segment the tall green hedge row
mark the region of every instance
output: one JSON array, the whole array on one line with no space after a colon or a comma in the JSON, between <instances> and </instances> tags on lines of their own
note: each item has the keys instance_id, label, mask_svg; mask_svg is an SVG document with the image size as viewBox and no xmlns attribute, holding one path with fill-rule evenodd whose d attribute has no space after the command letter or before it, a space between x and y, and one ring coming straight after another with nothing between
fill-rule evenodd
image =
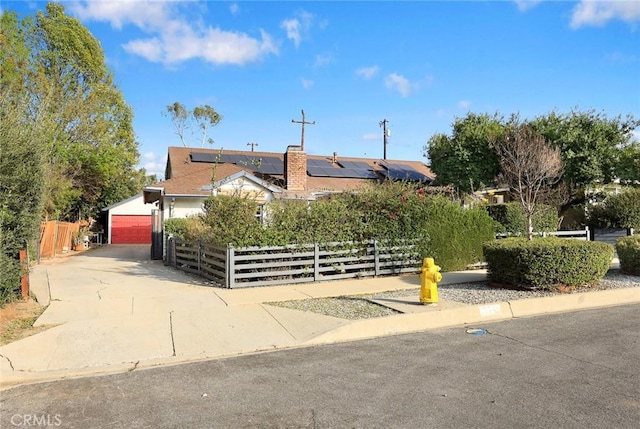
<instances>
[{"instance_id":1,"label":"tall green hedge row","mask_svg":"<svg viewBox=\"0 0 640 429\"><path fill-rule=\"evenodd\" d=\"M616 250L619 258L621 271L627 274L640 275L640 235L635 235L633 236L621 237L616 242Z\"/></svg>"},{"instance_id":2,"label":"tall green hedge row","mask_svg":"<svg viewBox=\"0 0 640 429\"><path fill-rule=\"evenodd\" d=\"M517 286L527 288L551 288L557 286L581 286L597 284L604 276L608 270L614 255L613 246L606 243L552 238L539 238L529 241L524 238L512 238L484 243L483 249L484 256L488 266L488 275L490 282L500 285Z\"/></svg>"},{"instance_id":3,"label":"tall green hedge row","mask_svg":"<svg viewBox=\"0 0 640 429\"><path fill-rule=\"evenodd\" d=\"M186 238L205 240L218 245L232 244L237 247L252 246L273 246L293 244L356 241L375 239L387 242L391 244L417 240L420 257L434 257L443 270L456 270L482 260L482 243L494 237L494 223L484 209L463 209L459 204L441 196L431 196L407 183L396 182L366 187L359 191L336 194L312 202L293 200L272 201L268 204L266 224L261 226L255 214L259 206L252 199L221 195L209 198L205 205L205 214L184 221L172 220L164 224L167 231Z\"/></svg>"},{"instance_id":4,"label":"tall green hedge row","mask_svg":"<svg viewBox=\"0 0 640 429\"><path fill-rule=\"evenodd\" d=\"M486 206L487 212L496 222L496 233L505 233L515 235L526 235L527 231L527 219L524 213L522 206L519 202L508 202L510 203L490 205ZM534 232L545 232L556 231L558 227L559 219L556 207L545 205L539 205L537 213L533 217L533 222Z\"/></svg>"}]
</instances>

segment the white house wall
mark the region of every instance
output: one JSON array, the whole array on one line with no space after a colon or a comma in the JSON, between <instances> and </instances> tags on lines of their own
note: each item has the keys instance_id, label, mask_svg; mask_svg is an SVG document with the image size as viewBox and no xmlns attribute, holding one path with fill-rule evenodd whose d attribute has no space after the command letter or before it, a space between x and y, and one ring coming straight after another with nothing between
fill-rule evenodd
<instances>
[{"instance_id":1,"label":"white house wall","mask_svg":"<svg viewBox=\"0 0 640 429\"><path fill-rule=\"evenodd\" d=\"M134 197L113 205L109 209L109 215L151 215L152 204L144 204L142 193Z\"/></svg>"}]
</instances>

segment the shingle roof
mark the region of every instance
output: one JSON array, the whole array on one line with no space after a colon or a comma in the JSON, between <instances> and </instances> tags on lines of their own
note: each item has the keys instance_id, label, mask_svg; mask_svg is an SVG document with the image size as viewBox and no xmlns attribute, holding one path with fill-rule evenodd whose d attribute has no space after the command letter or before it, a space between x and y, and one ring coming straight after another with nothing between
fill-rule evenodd
<instances>
[{"instance_id":1,"label":"shingle roof","mask_svg":"<svg viewBox=\"0 0 640 429\"><path fill-rule=\"evenodd\" d=\"M232 150L174 147L169 147L168 152L166 174L167 180L157 183L151 187L165 187L165 194L188 195L207 195L207 192L196 190L211 183L212 166L216 165L216 181L242 170L249 172L278 186L284 187L284 177L280 174L263 175L255 172L256 168L250 164L243 166L227 163L217 164L191 161L191 152L211 154L215 157L222 155L244 155L254 157L269 157L276 158L284 162L284 153L239 151ZM307 191L295 191L296 196L304 196L316 192L324 192L356 190L373 180L371 179L335 177L321 177L307 176ZM386 171L382 164L404 165L432 179L434 175L426 165L419 161L393 160L384 160L368 158L337 157L338 163L346 161L367 163L369 170L381 172ZM307 161L314 160L323 160L333 163L333 156L324 156L307 154ZM284 192L284 197L295 192ZM335 169L340 167L334 164Z\"/></svg>"}]
</instances>

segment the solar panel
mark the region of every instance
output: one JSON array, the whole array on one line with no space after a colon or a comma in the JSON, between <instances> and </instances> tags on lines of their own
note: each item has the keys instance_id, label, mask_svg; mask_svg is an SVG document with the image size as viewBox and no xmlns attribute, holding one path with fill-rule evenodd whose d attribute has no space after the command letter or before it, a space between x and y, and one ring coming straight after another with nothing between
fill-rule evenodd
<instances>
[{"instance_id":1,"label":"solar panel","mask_svg":"<svg viewBox=\"0 0 640 429\"><path fill-rule=\"evenodd\" d=\"M281 175L284 174L284 168L283 166L279 166L272 164L263 164L258 167L254 170L260 173L267 174Z\"/></svg>"},{"instance_id":2,"label":"solar panel","mask_svg":"<svg viewBox=\"0 0 640 429\"><path fill-rule=\"evenodd\" d=\"M423 182L430 182L432 179L425 175L414 170L410 171L409 169L398 169L394 166L387 169L389 170L380 172L385 176L393 180L403 180Z\"/></svg>"},{"instance_id":3,"label":"solar panel","mask_svg":"<svg viewBox=\"0 0 640 429\"><path fill-rule=\"evenodd\" d=\"M314 177L335 177L332 172L331 169L319 167L311 166L307 165L307 170L308 174Z\"/></svg>"},{"instance_id":4,"label":"solar panel","mask_svg":"<svg viewBox=\"0 0 640 429\"><path fill-rule=\"evenodd\" d=\"M215 154L209 153L192 152L190 153L191 161L194 162L200 162L211 163L215 162Z\"/></svg>"},{"instance_id":5,"label":"solar panel","mask_svg":"<svg viewBox=\"0 0 640 429\"><path fill-rule=\"evenodd\" d=\"M322 159L308 159L307 161L307 165L310 166L324 168L332 168L332 164L326 160Z\"/></svg>"},{"instance_id":6,"label":"solar panel","mask_svg":"<svg viewBox=\"0 0 640 429\"><path fill-rule=\"evenodd\" d=\"M366 179L374 179L378 178L378 177L375 172L365 169L354 169L352 170L356 176L352 176L354 177Z\"/></svg>"},{"instance_id":7,"label":"solar panel","mask_svg":"<svg viewBox=\"0 0 640 429\"><path fill-rule=\"evenodd\" d=\"M373 168L368 164L369 163L359 161L338 161L339 165L346 169L363 170L369 170Z\"/></svg>"},{"instance_id":8,"label":"solar panel","mask_svg":"<svg viewBox=\"0 0 640 429\"><path fill-rule=\"evenodd\" d=\"M235 155L223 154L221 155L216 157L218 161L218 162L225 163L232 163L237 164L242 162L246 162L247 160L246 156L242 155Z\"/></svg>"},{"instance_id":9,"label":"solar panel","mask_svg":"<svg viewBox=\"0 0 640 429\"><path fill-rule=\"evenodd\" d=\"M283 160L277 157L266 156L260 158L263 164L282 165L283 165Z\"/></svg>"}]
</instances>

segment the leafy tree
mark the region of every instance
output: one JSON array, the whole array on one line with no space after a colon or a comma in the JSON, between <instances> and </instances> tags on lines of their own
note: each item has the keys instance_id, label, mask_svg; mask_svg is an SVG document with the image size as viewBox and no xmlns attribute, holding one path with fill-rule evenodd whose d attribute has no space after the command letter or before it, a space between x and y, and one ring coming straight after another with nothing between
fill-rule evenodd
<instances>
[{"instance_id":1,"label":"leafy tree","mask_svg":"<svg viewBox=\"0 0 640 429\"><path fill-rule=\"evenodd\" d=\"M633 141L622 147L619 154L619 160L616 166L616 174L622 183L631 184L639 180L640 178L640 142Z\"/></svg>"},{"instance_id":2,"label":"leafy tree","mask_svg":"<svg viewBox=\"0 0 640 429\"><path fill-rule=\"evenodd\" d=\"M640 178L640 143L632 140L632 133L640 124L633 116L609 118L603 113L592 111L583 112L575 110L567 114L552 112L529 121L532 128L554 147L559 148L564 165L562 185L570 196L565 201L571 204L584 200L584 187L598 183L607 183L617 178L628 183ZM431 159L431 168L437 176L437 183L454 185L459 191L470 192L483 186L492 184L501 170L495 152L495 144L504 134L506 125L501 117L469 113L465 118L456 118L451 135L437 134L431 137L424 153Z\"/></svg>"},{"instance_id":3,"label":"leafy tree","mask_svg":"<svg viewBox=\"0 0 640 429\"><path fill-rule=\"evenodd\" d=\"M479 114L469 113L466 117L455 119L451 136L443 134L437 134L431 137L424 149L426 155L431 161L431 168L437 177L437 182L443 185L452 184L459 190L468 193L493 183L499 171L498 161L494 149L495 142L499 140L504 133L504 126L502 118L497 115Z\"/></svg>"},{"instance_id":4,"label":"leafy tree","mask_svg":"<svg viewBox=\"0 0 640 429\"><path fill-rule=\"evenodd\" d=\"M619 177L634 180L629 175L634 174L633 167L634 161L636 165L635 173L639 173L637 167L639 147L630 143L633 130L640 126L640 121L635 119L629 114L625 119L620 116L610 119L603 113L598 113L592 110L584 112L574 110L567 114L561 114L554 112L534 119L531 124L542 136L554 146L560 149L565 166L564 171L564 180L578 195L587 186L596 183L608 183ZM620 160L624 160L621 166Z\"/></svg>"},{"instance_id":5,"label":"leafy tree","mask_svg":"<svg viewBox=\"0 0 640 429\"><path fill-rule=\"evenodd\" d=\"M497 153L501 171L501 181L509 185L512 192L521 204L527 220L527 238L531 241L533 234L533 218L539 209L539 205L550 192L552 188L561 178L563 167L559 148L550 145L528 125L519 124L517 118L512 118L504 138L496 144L495 148Z\"/></svg>"},{"instance_id":6,"label":"leafy tree","mask_svg":"<svg viewBox=\"0 0 640 429\"><path fill-rule=\"evenodd\" d=\"M38 116L33 117L29 125L25 127L24 114L15 98L0 97L0 181L0 305L19 296L20 276L21 269L18 262L18 252L30 246L37 237L43 205L46 169L46 148L41 142L48 125L44 119Z\"/></svg>"},{"instance_id":7,"label":"leafy tree","mask_svg":"<svg viewBox=\"0 0 640 429\"><path fill-rule=\"evenodd\" d=\"M222 121L222 116L216 112L214 108L208 105L197 106L192 110L187 109L184 105L178 102L174 103L166 107L166 113L170 118L175 128L175 132L180 139L184 147L189 147L185 134L189 131L192 135L195 131L193 129L195 122L195 127L200 130L200 147L204 147L205 143L213 144L213 139L207 137L209 129L218 125Z\"/></svg>"},{"instance_id":8,"label":"leafy tree","mask_svg":"<svg viewBox=\"0 0 640 429\"><path fill-rule=\"evenodd\" d=\"M2 48L1 64L3 93L20 105L25 123L30 124L35 114L46 120L48 126L40 138L46 149L45 217L73 220L96 214L102 207L140 192L146 173L136 169L139 153L132 126L133 113L113 81L113 76L106 66L101 45L77 19L67 16L63 4L48 3L45 11L19 21L15 12L5 11L2 15Z\"/></svg>"}]
</instances>

